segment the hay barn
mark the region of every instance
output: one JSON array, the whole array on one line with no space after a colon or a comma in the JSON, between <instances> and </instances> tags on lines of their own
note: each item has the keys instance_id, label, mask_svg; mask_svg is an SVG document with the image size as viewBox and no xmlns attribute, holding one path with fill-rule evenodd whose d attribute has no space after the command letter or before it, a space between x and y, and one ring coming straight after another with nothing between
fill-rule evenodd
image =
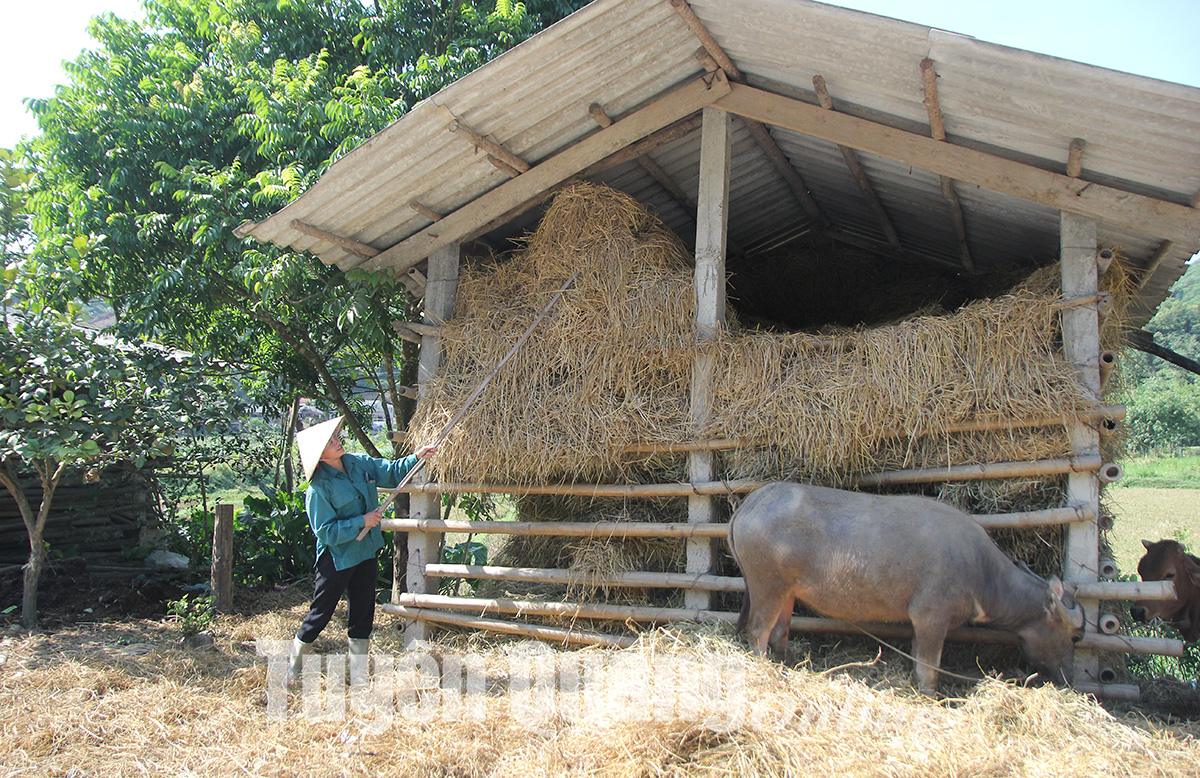
<instances>
[{"instance_id":1,"label":"hay barn","mask_svg":"<svg viewBox=\"0 0 1200 778\"><path fill-rule=\"evenodd\" d=\"M420 639L436 623L567 641L627 645L632 625L678 620L733 621L743 585L722 541L732 504L764 481L784 479L934 495L976 515L1010 554L1077 584L1089 618L1075 673L1078 687L1110 696L1137 696L1110 658L1127 652L1178 653L1177 641L1120 637L1110 610L1122 600L1163 594L1152 586L1117 582L1105 555L1102 484L1119 476L1121 408L1106 399L1124 332L1147 322L1200 243L1200 90L981 42L961 35L803 0L598 0L440 92L340 160L302 198L237 234L315 255L328 265L395 276L424 301L424 321L396 327L421 345L418 412L408 442L435 439L516 344L522 343L447 437L423 483L413 484L409 518L384 522L408 547L407 575L388 610L409 620L408 638ZM517 494L520 520L489 523L442 520L439 493ZM438 545L446 531L503 536L489 567L442 564ZM476 578L482 597L438 596L439 579ZM794 630L840 632L853 627L811 615L794 617ZM962 629L958 640L1012 642L994 630Z\"/></svg>"}]
</instances>

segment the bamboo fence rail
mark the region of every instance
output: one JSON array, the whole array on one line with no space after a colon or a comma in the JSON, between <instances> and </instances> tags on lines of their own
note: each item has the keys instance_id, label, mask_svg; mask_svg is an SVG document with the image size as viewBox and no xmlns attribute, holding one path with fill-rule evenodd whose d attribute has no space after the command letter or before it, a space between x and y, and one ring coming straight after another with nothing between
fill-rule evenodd
<instances>
[{"instance_id":1,"label":"bamboo fence rail","mask_svg":"<svg viewBox=\"0 0 1200 778\"><path fill-rule=\"evenodd\" d=\"M583 537L614 539L641 537L690 538L695 537L722 538L727 535L728 523L708 523L605 521L596 522L480 521L418 519L384 519L380 526L384 531L403 532L431 532L544 536ZM1039 511L973 516L981 525L990 529L1044 526L1091 520L1093 512L1088 508L1066 507Z\"/></svg>"},{"instance_id":2,"label":"bamboo fence rail","mask_svg":"<svg viewBox=\"0 0 1200 778\"><path fill-rule=\"evenodd\" d=\"M470 598L435 595L403 593L396 605L424 611L431 609L470 610L482 616L488 613L528 616L626 621L650 623L698 622L735 623L738 613L701 609L585 603L529 601L506 598ZM793 632L875 636L879 638L911 640L913 633L910 624L857 623L818 616L792 616L790 627ZM1078 644L1082 647L1116 653L1154 654L1179 657L1183 655L1184 645L1180 640L1090 633ZM1019 640L1014 633L989 627L967 626L951 630L947 635L948 640L971 643L1017 645Z\"/></svg>"}]
</instances>

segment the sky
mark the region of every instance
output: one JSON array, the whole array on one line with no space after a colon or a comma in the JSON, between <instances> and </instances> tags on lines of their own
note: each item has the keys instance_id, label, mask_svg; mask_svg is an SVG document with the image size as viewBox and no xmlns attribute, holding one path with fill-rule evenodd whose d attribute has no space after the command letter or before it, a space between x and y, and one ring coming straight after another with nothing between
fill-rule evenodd
<instances>
[{"instance_id":1,"label":"sky","mask_svg":"<svg viewBox=\"0 0 1200 778\"><path fill-rule=\"evenodd\" d=\"M1200 87L1200 0L943 0L835 0L835 4L976 37L983 40L1142 75ZM74 59L92 43L86 31L90 17L109 10L122 18L142 18L139 0L7 0L4 16L7 32L0 54L0 136L0 148L10 148L23 136L37 134L36 124L21 102L26 97L52 97L55 85L65 81L61 62Z\"/></svg>"}]
</instances>

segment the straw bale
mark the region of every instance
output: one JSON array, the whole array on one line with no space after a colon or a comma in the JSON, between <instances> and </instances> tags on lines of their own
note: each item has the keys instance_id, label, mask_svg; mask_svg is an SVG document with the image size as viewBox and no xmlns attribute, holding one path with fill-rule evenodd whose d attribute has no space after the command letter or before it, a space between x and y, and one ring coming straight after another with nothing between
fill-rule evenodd
<instances>
[{"instance_id":1,"label":"straw bale","mask_svg":"<svg viewBox=\"0 0 1200 778\"><path fill-rule=\"evenodd\" d=\"M956 437L945 430L955 422L1071 415L1098 403L1082 389L1060 349L1057 267L1043 268L1003 295L970 303L949 314L913 316L893 325L816 335L743 329L733 318L717 340L699 346L694 340L692 263L679 240L632 198L604 187L581 184L560 192L524 248L508 260L466 270L460 280L456 314L443 328L441 374L422 389L422 401L409 435L412 443L434 438L572 272L580 275L518 353L500 370L475 407L448 437L434 465L444 480L538 483L643 480L646 470L620 450L633 443L665 443L719 436L755 444L726 458L737 477L792 478L838 484L854 474L897 466L925 466L1060 456L1068 449L1061 430ZM715 359L714 408L703 428L693 426L688 405L691 366L702 348ZM1123 277L1119 262L1109 279Z\"/></svg>"}]
</instances>

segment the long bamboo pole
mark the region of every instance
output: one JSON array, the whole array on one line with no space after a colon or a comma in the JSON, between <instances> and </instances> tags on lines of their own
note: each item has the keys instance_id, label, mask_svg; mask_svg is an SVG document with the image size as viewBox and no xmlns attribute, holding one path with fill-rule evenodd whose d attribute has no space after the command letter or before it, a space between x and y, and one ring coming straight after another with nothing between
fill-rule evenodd
<instances>
[{"instance_id":1,"label":"long bamboo pole","mask_svg":"<svg viewBox=\"0 0 1200 778\"><path fill-rule=\"evenodd\" d=\"M1106 405L1081 413L1078 417L1050 416L1021 419L987 419L950 425L936 432L955 433L1002 430L1062 425L1076 421L1091 423L1102 422L1108 420L1117 421L1125 419L1128 411L1124 405ZM623 449L626 453L654 454L659 453L684 453L700 450L726 450L769 445L764 440L713 439L704 441L690 441L671 443L648 443L634 444ZM895 428L884 431L882 435L886 437L911 436L911 431Z\"/></svg>"},{"instance_id":2,"label":"long bamboo pole","mask_svg":"<svg viewBox=\"0 0 1200 778\"><path fill-rule=\"evenodd\" d=\"M738 614L733 612L698 609L603 604L529 601L506 598L469 598L405 593L401 595L398 605L425 608L469 610L481 614L492 613L519 615L660 623L687 622L736 622ZM793 632L853 635L872 635L880 638L909 640L913 637L912 625L896 623L857 623L819 616L792 616L789 627ZM1179 640L1130 636L1088 634L1078 646L1109 652L1183 656L1184 644ZM963 626L947 632L947 639L957 642L984 644L1018 645L1019 639L1014 633L985 626Z\"/></svg>"},{"instance_id":3,"label":"long bamboo pole","mask_svg":"<svg viewBox=\"0 0 1200 778\"><path fill-rule=\"evenodd\" d=\"M645 498L679 497L696 495L707 496L751 492L768 482L743 479L700 483L626 484L536 484L435 483L408 485L402 490L411 493L496 493L530 495L566 495L596 497ZM857 476L852 482L858 486L871 486L993 479L1097 471L1104 465L1098 454L1068 458L899 470Z\"/></svg>"},{"instance_id":4,"label":"long bamboo pole","mask_svg":"<svg viewBox=\"0 0 1200 778\"><path fill-rule=\"evenodd\" d=\"M592 575L571 569L533 568L447 564L430 564L425 567L426 575L437 577L449 577L567 584L595 586L700 589L712 591L742 591L744 587L743 579L739 577L719 576L707 574L646 572L638 571L623 572L604 575Z\"/></svg>"},{"instance_id":5,"label":"long bamboo pole","mask_svg":"<svg viewBox=\"0 0 1200 778\"><path fill-rule=\"evenodd\" d=\"M1075 596L1087 599L1112 600L1168 600L1176 597L1173 581L1154 581L1150 582L1138 581L1099 581L1079 583Z\"/></svg>"},{"instance_id":6,"label":"long bamboo pole","mask_svg":"<svg viewBox=\"0 0 1200 778\"><path fill-rule=\"evenodd\" d=\"M577 270L562 285L515 343L478 385L454 417L441 431L433 444L434 448L440 444L463 417L500 369L520 348L526 341L532 332L566 291L578 275ZM378 508L380 512L384 511L405 488L425 463L426 459L420 458ZM370 527L364 527L355 540L361 541L369 533Z\"/></svg>"},{"instance_id":7,"label":"long bamboo pole","mask_svg":"<svg viewBox=\"0 0 1200 778\"><path fill-rule=\"evenodd\" d=\"M534 536L590 537L609 539L640 537L699 538L722 538L727 535L728 523L671 523L615 521L588 522L488 521L386 519L380 524L384 531L474 533Z\"/></svg>"},{"instance_id":8,"label":"long bamboo pole","mask_svg":"<svg viewBox=\"0 0 1200 778\"><path fill-rule=\"evenodd\" d=\"M589 537L611 539L638 537L690 538L695 537L723 538L727 535L728 523L674 523L611 521L589 522L519 521L482 521L415 519L385 519L380 526L384 531L497 534L527 536ZM1081 507L1066 507L1039 511L973 516L981 525L988 529L1045 526L1090 520L1092 516L1090 509Z\"/></svg>"},{"instance_id":9,"label":"long bamboo pole","mask_svg":"<svg viewBox=\"0 0 1200 778\"><path fill-rule=\"evenodd\" d=\"M412 620L433 622L520 636L531 637L552 642L582 645L600 645L623 648L633 645L636 639L624 636L614 636L578 630L517 623L493 619L477 618L454 613L446 613L420 608L412 608L396 605L386 604L379 607L383 611Z\"/></svg>"}]
</instances>

